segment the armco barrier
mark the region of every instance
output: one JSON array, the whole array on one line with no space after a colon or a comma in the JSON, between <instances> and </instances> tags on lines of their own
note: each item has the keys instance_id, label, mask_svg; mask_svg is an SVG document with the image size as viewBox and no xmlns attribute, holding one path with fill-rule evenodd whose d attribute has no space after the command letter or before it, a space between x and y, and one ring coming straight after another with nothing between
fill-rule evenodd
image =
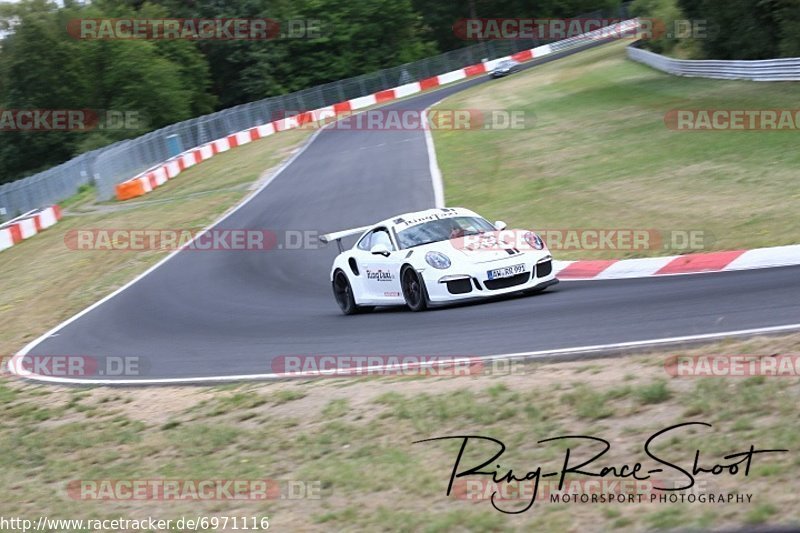
<instances>
[{"instance_id":1,"label":"armco barrier","mask_svg":"<svg viewBox=\"0 0 800 533\"><path fill-rule=\"evenodd\" d=\"M794 58L763 60L679 60L660 55L640 48L635 43L627 48L627 54L630 59L647 65L658 70L675 75L690 77L699 77L717 79L736 79L756 81L800 81L800 58Z\"/></svg>"},{"instance_id":2,"label":"armco barrier","mask_svg":"<svg viewBox=\"0 0 800 533\"><path fill-rule=\"evenodd\" d=\"M0 252L20 242L33 236L57 223L62 217L61 208L57 205L32 211L5 224L0 227Z\"/></svg>"},{"instance_id":3,"label":"armco barrier","mask_svg":"<svg viewBox=\"0 0 800 533\"><path fill-rule=\"evenodd\" d=\"M282 131L295 128L304 124L316 122L349 112L398 99L470 77L490 72L499 62L512 58L518 61L525 61L584 45L594 39L600 40L611 34L628 32L638 27L638 21L628 20L566 40L540 46L438 75L309 111L237 132L182 153L149 169L115 186L116 198L121 201L144 195L176 176L185 169L212 157L216 154Z\"/></svg>"}]
</instances>

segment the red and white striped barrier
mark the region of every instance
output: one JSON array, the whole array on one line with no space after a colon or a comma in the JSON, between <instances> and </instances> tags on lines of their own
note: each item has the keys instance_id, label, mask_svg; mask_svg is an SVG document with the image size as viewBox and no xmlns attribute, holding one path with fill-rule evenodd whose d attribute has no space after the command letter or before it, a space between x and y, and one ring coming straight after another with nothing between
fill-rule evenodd
<instances>
[{"instance_id":1,"label":"red and white striped barrier","mask_svg":"<svg viewBox=\"0 0 800 533\"><path fill-rule=\"evenodd\" d=\"M15 244L12 233L11 233L10 229L6 228L0 228L0 251L4 250L11 247Z\"/></svg>"},{"instance_id":2,"label":"red and white striped barrier","mask_svg":"<svg viewBox=\"0 0 800 533\"><path fill-rule=\"evenodd\" d=\"M0 227L0 251L7 249L19 243L56 224L62 217L61 210L58 204L50 207L36 210L21 216L1 226Z\"/></svg>"},{"instance_id":3,"label":"red and white striped barrier","mask_svg":"<svg viewBox=\"0 0 800 533\"><path fill-rule=\"evenodd\" d=\"M598 260L554 261L554 269L560 280L592 280L638 278L642 277L729 271L800 265L800 245L785 246L748 250L727 251L676 256L621 260Z\"/></svg>"}]
</instances>

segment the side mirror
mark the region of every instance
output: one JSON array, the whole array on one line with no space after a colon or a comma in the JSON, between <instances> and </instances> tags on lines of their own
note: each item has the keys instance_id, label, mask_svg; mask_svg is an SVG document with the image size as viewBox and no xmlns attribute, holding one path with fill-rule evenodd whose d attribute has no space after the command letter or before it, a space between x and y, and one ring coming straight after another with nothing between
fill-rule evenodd
<instances>
[{"instance_id":1,"label":"side mirror","mask_svg":"<svg viewBox=\"0 0 800 533\"><path fill-rule=\"evenodd\" d=\"M503 221L502 221L499 220L494 223L496 230L500 231L504 230L507 226L507 224Z\"/></svg>"},{"instance_id":2,"label":"side mirror","mask_svg":"<svg viewBox=\"0 0 800 533\"><path fill-rule=\"evenodd\" d=\"M386 244L379 243L370 248L370 253L374 255L382 255L388 257L391 252Z\"/></svg>"}]
</instances>

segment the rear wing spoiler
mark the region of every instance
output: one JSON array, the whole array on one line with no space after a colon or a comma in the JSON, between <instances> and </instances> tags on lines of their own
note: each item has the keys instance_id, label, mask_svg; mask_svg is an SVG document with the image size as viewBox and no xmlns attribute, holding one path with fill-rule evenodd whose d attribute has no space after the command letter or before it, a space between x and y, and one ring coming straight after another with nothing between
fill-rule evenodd
<instances>
[{"instance_id":1,"label":"rear wing spoiler","mask_svg":"<svg viewBox=\"0 0 800 533\"><path fill-rule=\"evenodd\" d=\"M327 234L319 236L319 241L326 244L336 240L336 242L340 253L344 251L341 241L341 239L349 236L361 234L371 228L373 226L365 226L363 227L355 228Z\"/></svg>"}]
</instances>

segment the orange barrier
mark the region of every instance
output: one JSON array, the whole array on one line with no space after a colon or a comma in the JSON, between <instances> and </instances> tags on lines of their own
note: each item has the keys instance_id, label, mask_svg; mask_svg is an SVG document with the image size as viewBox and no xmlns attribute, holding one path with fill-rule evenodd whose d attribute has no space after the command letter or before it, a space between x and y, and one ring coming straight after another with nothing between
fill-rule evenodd
<instances>
[{"instance_id":1,"label":"orange barrier","mask_svg":"<svg viewBox=\"0 0 800 533\"><path fill-rule=\"evenodd\" d=\"M146 193L144 186L139 178L134 180L128 181L116 185L116 193L117 199L121 201L126 200L140 196Z\"/></svg>"}]
</instances>

